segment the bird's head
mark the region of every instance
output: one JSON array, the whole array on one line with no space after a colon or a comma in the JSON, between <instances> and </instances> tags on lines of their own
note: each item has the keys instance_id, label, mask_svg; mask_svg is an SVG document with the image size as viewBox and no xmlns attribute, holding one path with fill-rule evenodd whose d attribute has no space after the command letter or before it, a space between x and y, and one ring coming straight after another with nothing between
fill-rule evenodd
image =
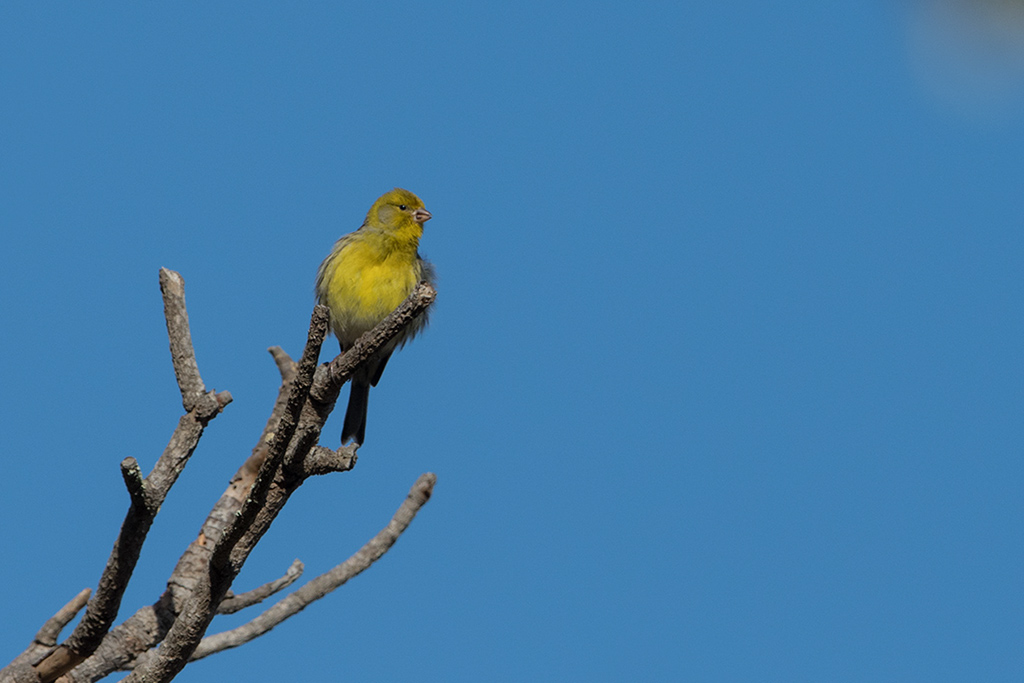
<instances>
[{"instance_id":1,"label":"bird's head","mask_svg":"<svg viewBox=\"0 0 1024 683\"><path fill-rule=\"evenodd\" d=\"M376 200L367 215L365 224L372 227L396 230L404 228L414 228L421 231L423 223L431 218L431 214L425 208L422 200L413 193L407 190L397 188L386 193Z\"/></svg>"}]
</instances>

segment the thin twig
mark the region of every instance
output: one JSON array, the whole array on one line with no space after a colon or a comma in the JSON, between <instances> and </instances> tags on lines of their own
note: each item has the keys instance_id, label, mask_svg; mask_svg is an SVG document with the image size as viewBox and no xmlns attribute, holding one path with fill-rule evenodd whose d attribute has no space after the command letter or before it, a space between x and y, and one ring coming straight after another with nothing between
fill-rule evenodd
<instances>
[{"instance_id":1,"label":"thin twig","mask_svg":"<svg viewBox=\"0 0 1024 683\"><path fill-rule=\"evenodd\" d=\"M168 444L145 481L148 492L148 502L157 509L191 457L208 422L223 410L232 400L230 393L226 391L215 393L211 392L205 394L192 411L182 416Z\"/></svg>"},{"instance_id":2,"label":"thin twig","mask_svg":"<svg viewBox=\"0 0 1024 683\"><path fill-rule=\"evenodd\" d=\"M253 620L237 628L205 637L192 655L193 661L220 651L242 645L267 632L285 620L339 587L366 569L387 552L407 528L422 506L429 500L436 482L436 475L427 472L418 479L388 525L348 560L310 581L275 604Z\"/></svg>"},{"instance_id":3,"label":"thin twig","mask_svg":"<svg viewBox=\"0 0 1024 683\"><path fill-rule=\"evenodd\" d=\"M303 574L304 566L300 560L296 559L288 569L284 576L249 591L240 594L234 595L229 591L218 607L218 614L232 614L259 603L294 583Z\"/></svg>"},{"instance_id":4,"label":"thin twig","mask_svg":"<svg viewBox=\"0 0 1024 683\"><path fill-rule=\"evenodd\" d=\"M284 351L279 347L275 346L268 349L274 359L280 373L282 381L273 408L258 442L251 456L242 469L255 475L259 470L266 456L269 452L269 445L274 439L279 426L281 417L287 407L288 401L298 368L298 364Z\"/></svg>"},{"instance_id":5,"label":"thin twig","mask_svg":"<svg viewBox=\"0 0 1024 683\"><path fill-rule=\"evenodd\" d=\"M48 620L44 624L37 633L32 643L5 668L5 672L22 666L24 674L35 675L28 667L49 652L56 644L60 633L74 618L86 604L92 591L88 588L81 591Z\"/></svg>"},{"instance_id":6,"label":"thin twig","mask_svg":"<svg viewBox=\"0 0 1024 683\"><path fill-rule=\"evenodd\" d=\"M35 641L43 645L51 646L56 645L59 634L67 624L71 622L78 613L87 603L92 591L88 588L81 591L71 600L47 621L35 636Z\"/></svg>"},{"instance_id":7,"label":"thin twig","mask_svg":"<svg viewBox=\"0 0 1024 683\"><path fill-rule=\"evenodd\" d=\"M268 351L272 356L279 370L283 382L290 382L294 377L297 371L297 365L285 351L279 346L268 347Z\"/></svg>"}]
</instances>

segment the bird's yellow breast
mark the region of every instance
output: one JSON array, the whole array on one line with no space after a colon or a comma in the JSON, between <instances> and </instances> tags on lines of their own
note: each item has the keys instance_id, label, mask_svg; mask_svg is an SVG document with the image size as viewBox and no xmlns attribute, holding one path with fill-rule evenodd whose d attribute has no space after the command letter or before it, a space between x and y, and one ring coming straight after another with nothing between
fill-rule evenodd
<instances>
[{"instance_id":1,"label":"bird's yellow breast","mask_svg":"<svg viewBox=\"0 0 1024 683\"><path fill-rule=\"evenodd\" d=\"M331 310L333 330L343 343L350 343L377 324L407 298L422 276L421 267L415 249L386 249L369 235L354 233L358 238L341 245L332 256L327 264L321 295Z\"/></svg>"}]
</instances>

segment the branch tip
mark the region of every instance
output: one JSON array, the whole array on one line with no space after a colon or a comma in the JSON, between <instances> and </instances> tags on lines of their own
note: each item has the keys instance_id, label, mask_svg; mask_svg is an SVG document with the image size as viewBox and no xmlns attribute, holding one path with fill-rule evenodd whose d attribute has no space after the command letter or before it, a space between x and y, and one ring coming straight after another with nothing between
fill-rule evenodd
<instances>
[{"instance_id":1,"label":"branch tip","mask_svg":"<svg viewBox=\"0 0 1024 683\"><path fill-rule=\"evenodd\" d=\"M92 592L89 587L81 591L65 605L44 624L36 635L34 640L39 644L52 647L56 645L58 636L65 626L70 623L82 608L87 604Z\"/></svg>"},{"instance_id":2,"label":"branch tip","mask_svg":"<svg viewBox=\"0 0 1024 683\"><path fill-rule=\"evenodd\" d=\"M436 484L437 480L436 474L427 472L420 476L410 492L410 496L412 496L414 492L428 499L432 496L433 489Z\"/></svg>"},{"instance_id":3,"label":"branch tip","mask_svg":"<svg viewBox=\"0 0 1024 683\"><path fill-rule=\"evenodd\" d=\"M327 572L311 580L295 591L281 599L250 622L231 630L204 637L190 657L193 661L224 650L242 645L269 631L313 602L325 596L368 568L391 548L429 498L437 476L427 472L420 476L388 524L358 551L345 561Z\"/></svg>"},{"instance_id":4,"label":"branch tip","mask_svg":"<svg viewBox=\"0 0 1024 683\"><path fill-rule=\"evenodd\" d=\"M139 465L137 461L134 457L128 456L120 464L121 472L133 506L139 511L148 515L151 514L146 497L145 485Z\"/></svg>"},{"instance_id":5,"label":"branch tip","mask_svg":"<svg viewBox=\"0 0 1024 683\"><path fill-rule=\"evenodd\" d=\"M351 470L356 465L358 445L354 444L347 446L343 446L336 450L332 450L322 446L314 446L303 461L301 467L303 476L307 477L328 474L334 472L343 472Z\"/></svg>"},{"instance_id":6,"label":"branch tip","mask_svg":"<svg viewBox=\"0 0 1024 683\"><path fill-rule=\"evenodd\" d=\"M279 346L273 346L268 348L268 352L272 355L281 377L283 383L288 383L293 379L297 370L297 363Z\"/></svg>"},{"instance_id":7,"label":"branch tip","mask_svg":"<svg viewBox=\"0 0 1024 683\"><path fill-rule=\"evenodd\" d=\"M173 364L185 410L190 412L206 392L197 365L191 337L185 300L184 281L180 273L161 267L159 274L160 285L164 303L164 310Z\"/></svg>"},{"instance_id":8,"label":"branch tip","mask_svg":"<svg viewBox=\"0 0 1024 683\"><path fill-rule=\"evenodd\" d=\"M229 591L225 598L221 601L217 611L218 614L231 614L261 602L272 595L279 592L292 584L301 577L304 570L304 564L296 558L283 576L275 580L250 591L235 595Z\"/></svg>"}]
</instances>

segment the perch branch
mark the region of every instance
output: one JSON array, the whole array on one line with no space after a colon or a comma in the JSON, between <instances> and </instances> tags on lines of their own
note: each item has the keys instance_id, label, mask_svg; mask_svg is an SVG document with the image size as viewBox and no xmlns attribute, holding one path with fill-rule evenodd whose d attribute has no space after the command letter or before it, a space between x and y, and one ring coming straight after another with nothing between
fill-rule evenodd
<instances>
[{"instance_id":1,"label":"perch branch","mask_svg":"<svg viewBox=\"0 0 1024 683\"><path fill-rule=\"evenodd\" d=\"M335 395L355 370L404 329L430 306L436 297L436 291L432 285L424 282L419 284L404 302L375 327L360 337L347 352L336 357L328 365L330 387L336 386Z\"/></svg>"},{"instance_id":2,"label":"perch branch","mask_svg":"<svg viewBox=\"0 0 1024 683\"><path fill-rule=\"evenodd\" d=\"M395 337L428 308L436 296L436 291L429 284L421 283L403 303L372 330L361 337L351 349L329 363L318 368L297 425L288 445L283 470L277 473L274 487L269 489L263 505L256 508L256 518L231 550L231 564L239 567L280 511L291 494L309 474L304 468L304 461L314 446L337 397L343 382L348 379L352 371ZM347 365L342 363L339 372L331 372L329 368L350 355L357 358ZM338 472L347 468L342 465L344 448L335 456ZM317 386L321 385L320 398L314 397ZM326 403L321 399L326 395L329 399Z\"/></svg>"},{"instance_id":3,"label":"perch branch","mask_svg":"<svg viewBox=\"0 0 1024 683\"><path fill-rule=\"evenodd\" d=\"M355 368L431 305L437 293L429 285L421 284L409 298L374 330L363 337L343 356L316 369L316 352L309 361L312 330L302 362L296 365L282 352L272 352L282 376L278 415L271 417L265 433L209 515L198 538L185 551L170 578L167 590L156 603L142 608L106 635L92 656L64 676L60 683L92 682L118 670L135 669L127 681L168 682L188 661L238 571L251 551L297 487L310 475L349 469L354 462L354 452L319 450L305 463L336 400L341 387ZM196 401L195 410L183 417L168 449L179 455L177 460L162 457L144 484L155 511L164 498L153 495L157 483L173 482L185 462L205 424L230 401L230 394L207 392ZM291 467L281 467L281 452ZM323 333L315 343L318 352ZM180 283L180 276L169 279Z\"/></svg>"},{"instance_id":4,"label":"perch branch","mask_svg":"<svg viewBox=\"0 0 1024 683\"><path fill-rule=\"evenodd\" d=\"M318 368L309 395L310 399L303 408L295 438L285 463L287 468L301 468L301 461L317 442L323 427L337 400L341 388L357 368L404 329L430 306L436 298L436 290L426 282L419 284L401 305L370 331L361 336L349 350Z\"/></svg>"}]
</instances>

